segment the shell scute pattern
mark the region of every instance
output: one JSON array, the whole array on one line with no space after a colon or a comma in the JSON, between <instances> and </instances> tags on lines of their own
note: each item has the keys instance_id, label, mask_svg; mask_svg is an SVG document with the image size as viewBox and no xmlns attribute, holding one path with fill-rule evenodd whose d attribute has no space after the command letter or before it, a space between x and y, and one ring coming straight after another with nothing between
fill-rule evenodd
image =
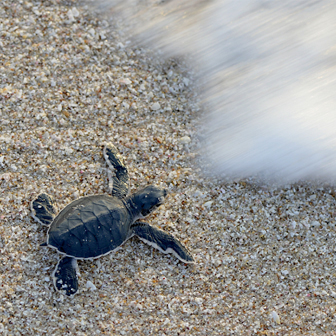
<instances>
[{"instance_id":1,"label":"shell scute pattern","mask_svg":"<svg viewBox=\"0 0 336 336\"><path fill-rule=\"evenodd\" d=\"M73 207L66 210L67 214L60 214L61 221L55 220L53 224L53 229L49 231L49 244L57 248L61 252L79 258L90 258L104 254L114 249L123 243L128 233L128 225L125 224L129 221L129 216L122 202L118 200L111 202L111 196L101 195L101 197L90 198L90 197L80 199L82 204L75 204Z\"/></svg>"}]
</instances>

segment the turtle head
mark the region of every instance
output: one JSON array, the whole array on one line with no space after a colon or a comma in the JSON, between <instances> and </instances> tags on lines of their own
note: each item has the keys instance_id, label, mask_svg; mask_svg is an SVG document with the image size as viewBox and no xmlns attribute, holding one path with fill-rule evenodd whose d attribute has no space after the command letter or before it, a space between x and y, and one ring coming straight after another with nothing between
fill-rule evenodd
<instances>
[{"instance_id":1,"label":"turtle head","mask_svg":"<svg viewBox=\"0 0 336 336\"><path fill-rule=\"evenodd\" d=\"M163 188L152 185L138 191L131 196L132 206L134 209L137 216L144 217L148 215L152 212L162 204L166 195L167 195L167 191Z\"/></svg>"}]
</instances>

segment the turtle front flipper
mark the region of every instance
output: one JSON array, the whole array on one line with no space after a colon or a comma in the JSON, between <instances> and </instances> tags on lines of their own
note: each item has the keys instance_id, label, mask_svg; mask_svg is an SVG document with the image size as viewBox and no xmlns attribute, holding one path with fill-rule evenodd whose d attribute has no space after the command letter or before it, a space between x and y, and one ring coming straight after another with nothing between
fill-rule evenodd
<instances>
[{"instance_id":1,"label":"turtle front flipper","mask_svg":"<svg viewBox=\"0 0 336 336\"><path fill-rule=\"evenodd\" d=\"M53 279L54 285L56 290L68 296L74 295L78 289L78 276L77 278L78 267L76 259L71 257L63 257L58 263L53 274Z\"/></svg>"},{"instance_id":2,"label":"turtle front flipper","mask_svg":"<svg viewBox=\"0 0 336 336\"><path fill-rule=\"evenodd\" d=\"M139 239L148 244L156 248L165 254L170 253L174 254L177 258L186 263L193 263L194 260L189 251L182 245L180 241L170 234L167 233L144 222L135 222L131 227L131 229L135 235L139 237Z\"/></svg>"},{"instance_id":3,"label":"turtle front flipper","mask_svg":"<svg viewBox=\"0 0 336 336\"><path fill-rule=\"evenodd\" d=\"M31 202L32 217L36 220L43 225L45 225L49 226L53 220L57 212L52 199L48 194L42 193L35 200Z\"/></svg>"},{"instance_id":4,"label":"turtle front flipper","mask_svg":"<svg viewBox=\"0 0 336 336\"><path fill-rule=\"evenodd\" d=\"M128 170L121 156L113 144L110 143L105 145L104 150L104 157L107 163L111 169L115 172L115 176L112 176L113 183L112 196L115 196L119 198L123 198L127 195L129 188L129 177Z\"/></svg>"}]
</instances>

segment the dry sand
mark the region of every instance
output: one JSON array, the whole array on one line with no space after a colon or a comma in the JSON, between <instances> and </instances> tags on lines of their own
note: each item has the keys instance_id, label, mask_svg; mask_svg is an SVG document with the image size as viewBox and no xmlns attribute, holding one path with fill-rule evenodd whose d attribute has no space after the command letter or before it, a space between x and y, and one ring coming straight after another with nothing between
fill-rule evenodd
<instances>
[{"instance_id":1,"label":"dry sand","mask_svg":"<svg viewBox=\"0 0 336 336\"><path fill-rule=\"evenodd\" d=\"M131 46L116 22L105 22L75 1L12 1L2 0L0 6L1 81L0 86L0 335L289 335L336 335L335 242L335 192L333 188L304 183L275 188L263 186L253 178L229 183L202 176L198 150L200 138L197 129L200 118L200 108L192 74L182 60L160 61L160 54ZM43 190L55 199L59 209L78 197L108 191L106 166L102 154L102 145L110 140L117 146L129 166L132 190L150 183L161 184L170 190L164 206L147 220L175 235L190 249L196 260L196 266L185 265L171 255L164 255L134 237L117 252L93 261L79 261L81 274L79 293L70 299L54 290L50 277L60 256L53 250L38 246L46 240L46 228L33 221L28 204Z\"/></svg>"}]
</instances>

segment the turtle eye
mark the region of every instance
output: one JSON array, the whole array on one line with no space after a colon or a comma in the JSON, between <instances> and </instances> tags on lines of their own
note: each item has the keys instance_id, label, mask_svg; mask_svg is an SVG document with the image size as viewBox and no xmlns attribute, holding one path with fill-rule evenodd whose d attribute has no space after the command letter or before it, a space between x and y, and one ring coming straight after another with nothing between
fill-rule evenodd
<instances>
[{"instance_id":1,"label":"turtle eye","mask_svg":"<svg viewBox=\"0 0 336 336\"><path fill-rule=\"evenodd\" d=\"M141 212L142 216L147 216L150 212L150 210L146 209L142 209Z\"/></svg>"}]
</instances>

